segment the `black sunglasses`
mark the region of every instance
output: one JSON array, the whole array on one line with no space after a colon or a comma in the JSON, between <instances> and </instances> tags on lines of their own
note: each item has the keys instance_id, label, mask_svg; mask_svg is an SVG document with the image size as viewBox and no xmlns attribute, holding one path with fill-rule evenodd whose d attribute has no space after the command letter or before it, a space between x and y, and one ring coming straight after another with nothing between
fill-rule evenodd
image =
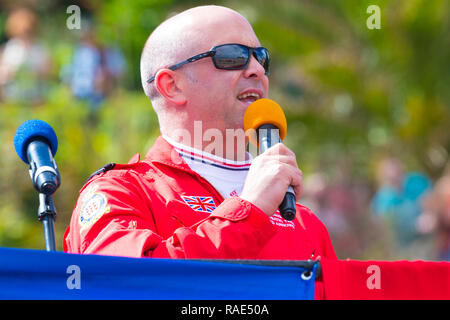
<instances>
[{"instance_id":1,"label":"black sunglasses","mask_svg":"<svg viewBox=\"0 0 450 320\"><path fill-rule=\"evenodd\" d=\"M255 47L257 48L250 47L240 44L222 44L224 45L215 46L208 51L194 56L167 68L173 71L184 65L207 57L211 57L216 68L226 70L241 70L247 68L252 54L260 64L264 67L266 76L270 74L269 69L269 64L270 60L268 50L263 47ZM146 81L150 83L156 78L153 76Z\"/></svg>"}]
</instances>

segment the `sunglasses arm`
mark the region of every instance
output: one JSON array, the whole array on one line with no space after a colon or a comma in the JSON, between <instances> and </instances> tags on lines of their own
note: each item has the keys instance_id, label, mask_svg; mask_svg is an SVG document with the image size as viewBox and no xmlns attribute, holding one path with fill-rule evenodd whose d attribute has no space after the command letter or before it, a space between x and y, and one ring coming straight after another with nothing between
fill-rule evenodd
<instances>
[{"instance_id":1,"label":"sunglasses arm","mask_svg":"<svg viewBox=\"0 0 450 320\"><path fill-rule=\"evenodd\" d=\"M209 52L202 53L189 58L177 64L173 65L167 68L173 71L188 63L190 63L204 58L213 56L215 53L215 51L207 51ZM155 78L155 76L153 76L147 80L147 83L151 83Z\"/></svg>"}]
</instances>

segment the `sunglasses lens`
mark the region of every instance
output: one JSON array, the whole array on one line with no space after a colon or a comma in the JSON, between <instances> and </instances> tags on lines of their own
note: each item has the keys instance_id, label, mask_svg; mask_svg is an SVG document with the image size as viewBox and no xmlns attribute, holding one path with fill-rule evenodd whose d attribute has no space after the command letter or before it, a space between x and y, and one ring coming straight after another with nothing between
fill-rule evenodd
<instances>
[{"instance_id":1,"label":"sunglasses lens","mask_svg":"<svg viewBox=\"0 0 450 320\"><path fill-rule=\"evenodd\" d=\"M232 70L241 69L245 67L247 63L248 59L248 49L245 47L237 45L225 45L215 48L215 55L212 57L217 67L221 69L227 69Z\"/></svg>"},{"instance_id":2,"label":"sunglasses lens","mask_svg":"<svg viewBox=\"0 0 450 320\"><path fill-rule=\"evenodd\" d=\"M264 48L258 48L254 50L254 53L255 57L260 64L264 67L266 75L267 74L269 74L269 58L268 51Z\"/></svg>"},{"instance_id":3,"label":"sunglasses lens","mask_svg":"<svg viewBox=\"0 0 450 320\"><path fill-rule=\"evenodd\" d=\"M233 70L237 70L244 69L248 65L249 59L249 48L245 46L237 44L229 44L216 47L214 56L212 57L216 67L220 69ZM254 49L250 49L257 60L264 68L266 74L269 74L269 57L267 49L262 47Z\"/></svg>"}]
</instances>

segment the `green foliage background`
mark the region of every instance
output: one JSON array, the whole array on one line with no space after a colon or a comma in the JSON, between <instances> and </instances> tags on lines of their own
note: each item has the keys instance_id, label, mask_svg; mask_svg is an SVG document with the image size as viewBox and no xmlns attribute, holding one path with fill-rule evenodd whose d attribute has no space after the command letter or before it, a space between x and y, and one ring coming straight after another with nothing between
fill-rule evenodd
<instances>
[{"instance_id":1,"label":"green foliage background","mask_svg":"<svg viewBox=\"0 0 450 320\"><path fill-rule=\"evenodd\" d=\"M363 181L373 193L375 187L374 168L383 155L392 155L401 159L409 169L425 172L434 179L441 175L447 162L450 149L450 20L450 2L446 0L329 0L235 1L213 2L236 9L250 20L262 44L271 51L270 97L280 103L287 115L289 129L286 144L295 151L304 176L319 171L324 172L331 181L340 174L342 161L350 168L348 174L351 181ZM113 93L105 102L98 115L93 115L85 103L76 100L58 77L61 67L70 60L79 34L66 28L66 6L77 3L46 0L33 5L41 20L40 38L52 52L53 74L45 101L39 104L4 102L0 103L0 138L1 143L0 172L0 246L44 249L42 227L37 220L37 195L31 185L26 166L17 158L12 141L15 130L25 120L37 118L49 122L58 134L59 147L56 159L62 175L62 185L54 197L58 215L56 227L58 249L62 250L62 236L68 224L79 190L92 172L109 162L126 162L135 153L145 154L159 133L156 116L140 87L139 62L141 50L147 37L157 25L170 15L196 5L212 3L205 1L145 0L125 1L81 1L82 15L86 13L97 22L97 36L103 43L118 45L127 59L127 73ZM390 245L388 230L374 228L367 211L355 215L353 228L361 242L358 250L352 251L338 241L335 246L340 258L403 258L402 254L393 255L386 251ZM381 29L369 30L366 25L367 7L376 3L381 9ZM0 39L5 40L4 27L8 5L0 6Z\"/></svg>"}]
</instances>

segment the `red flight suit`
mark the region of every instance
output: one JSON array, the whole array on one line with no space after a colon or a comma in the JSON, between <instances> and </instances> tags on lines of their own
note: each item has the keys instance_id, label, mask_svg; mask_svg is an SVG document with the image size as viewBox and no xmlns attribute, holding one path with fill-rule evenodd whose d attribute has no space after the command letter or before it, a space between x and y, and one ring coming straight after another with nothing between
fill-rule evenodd
<instances>
[{"instance_id":1,"label":"red flight suit","mask_svg":"<svg viewBox=\"0 0 450 320\"><path fill-rule=\"evenodd\" d=\"M238 197L223 198L211 184L195 172L191 170L187 164L167 141L159 137L142 162L137 154L127 165L115 165L113 169L95 176L81 189L70 224L64 235L63 250L70 253L98 254L133 257L244 259L266 259L303 260L320 258L337 259L325 225L307 208L297 203L297 217L292 221L286 221L277 213L270 218L253 204ZM199 205L194 207L187 199L198 201Z\"/></svg>"}]
</instances>

